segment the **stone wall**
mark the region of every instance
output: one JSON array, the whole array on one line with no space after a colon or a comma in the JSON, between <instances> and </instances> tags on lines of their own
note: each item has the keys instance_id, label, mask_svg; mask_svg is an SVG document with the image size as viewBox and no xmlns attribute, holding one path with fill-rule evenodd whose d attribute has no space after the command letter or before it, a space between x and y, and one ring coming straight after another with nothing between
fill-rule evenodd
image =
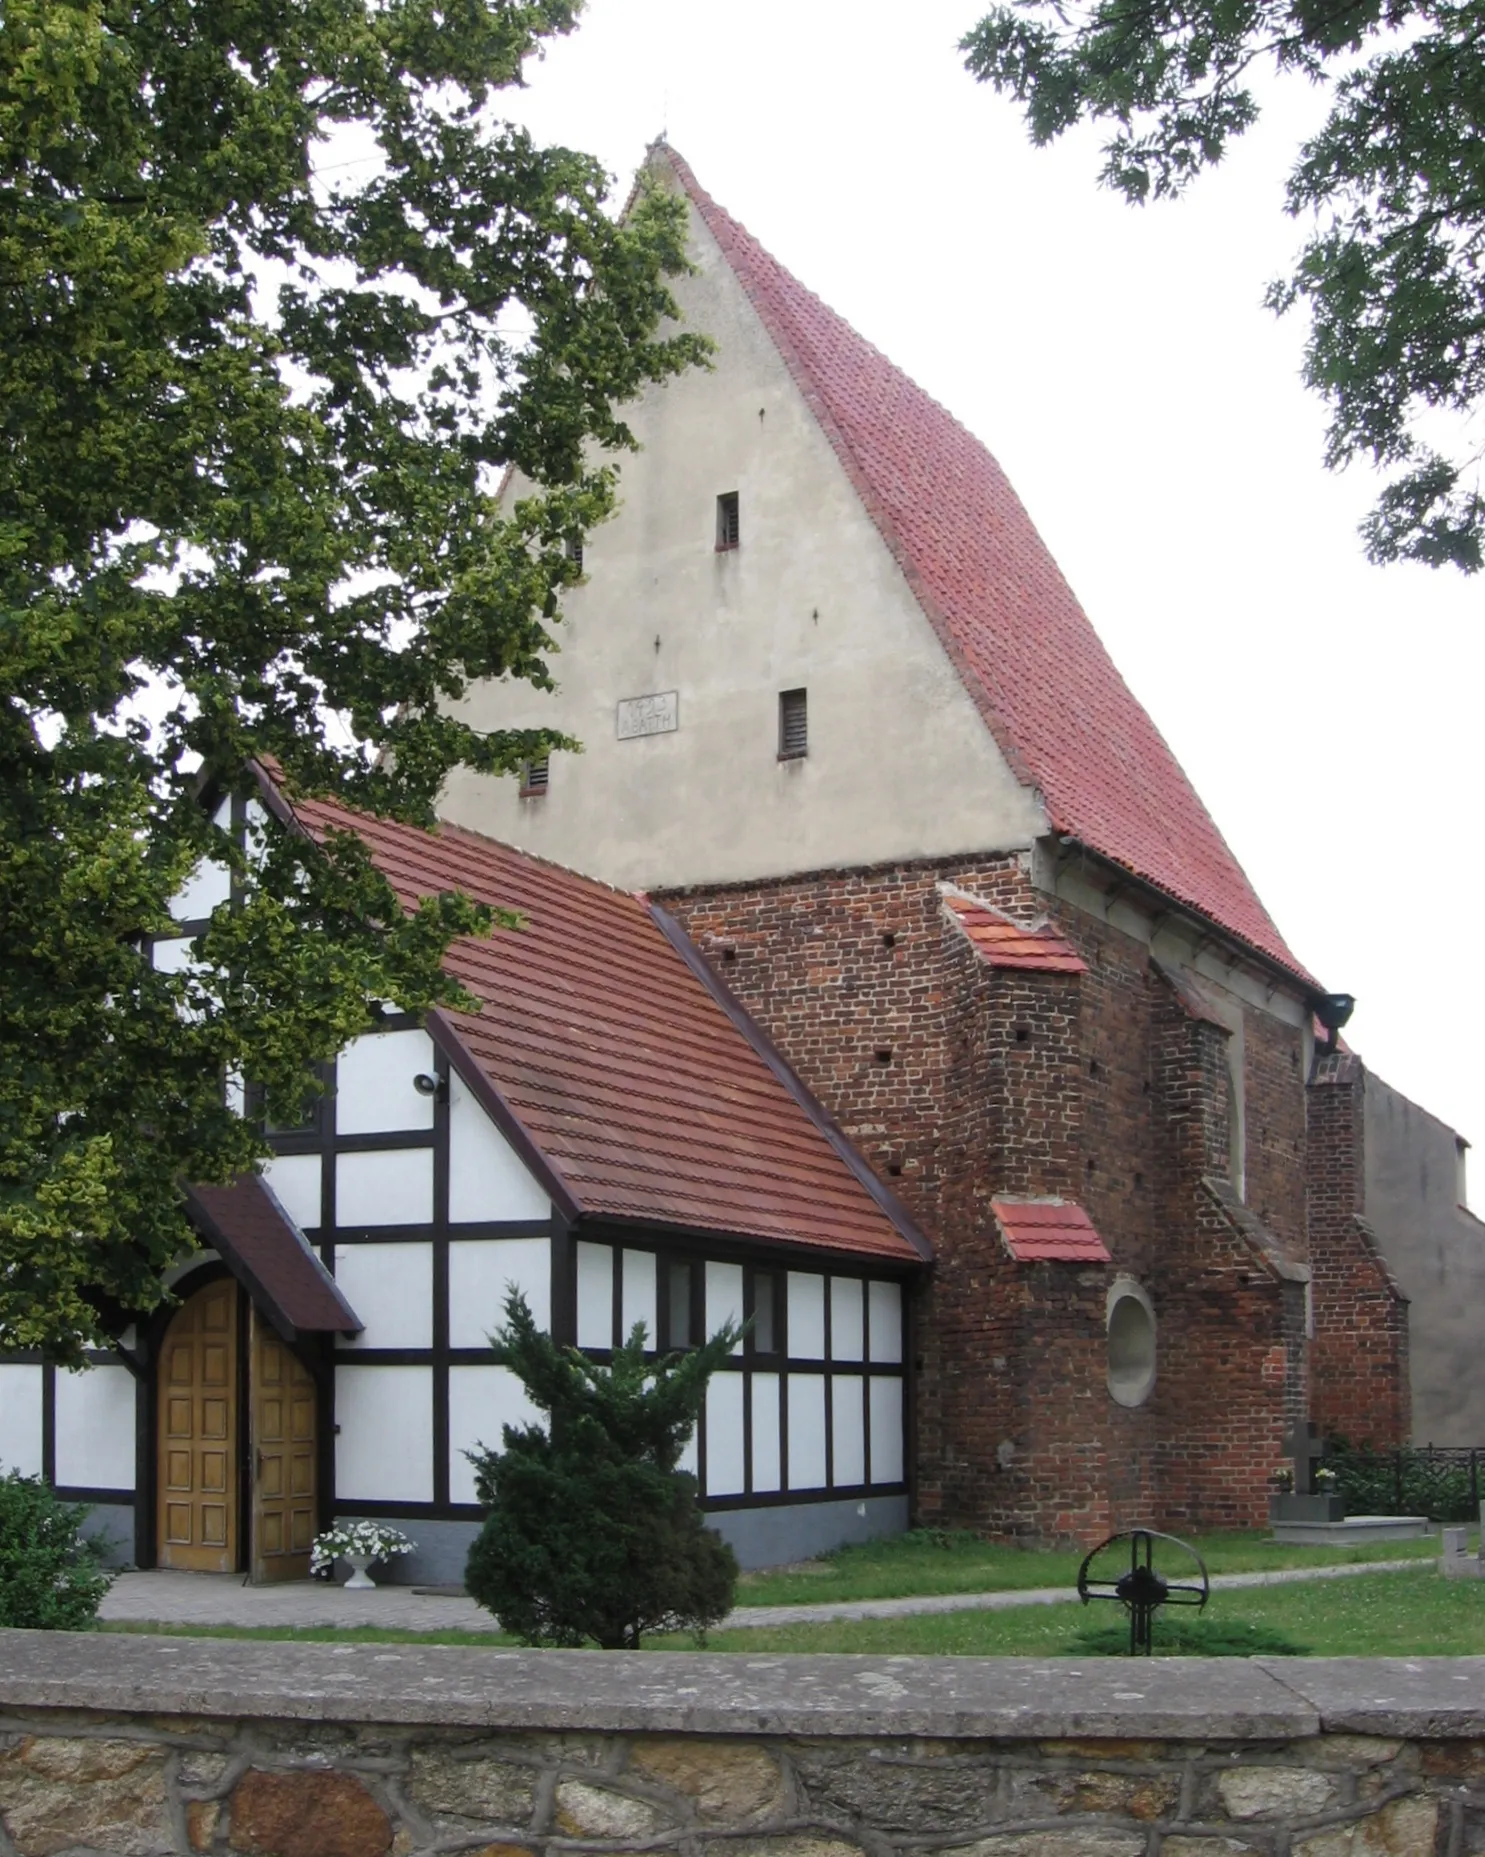
<instances>
[{"instance_id":1,"label":"stone wall","mask_svg":"<svg viewBox=\"0 0 1485 1857\"><path fill-rule=\"evenodd\" d=\"M1465 1857L1485 1850L1485 1659L1218 1661L1043 1665L1011 1660L488 1652L371 1645L297 1645L7 1633L0 1684L0 1850L13 1857L431 1857L558 1857L658 1851L684 1857L1339 1857Z\"/></svg>"}]
</instances>

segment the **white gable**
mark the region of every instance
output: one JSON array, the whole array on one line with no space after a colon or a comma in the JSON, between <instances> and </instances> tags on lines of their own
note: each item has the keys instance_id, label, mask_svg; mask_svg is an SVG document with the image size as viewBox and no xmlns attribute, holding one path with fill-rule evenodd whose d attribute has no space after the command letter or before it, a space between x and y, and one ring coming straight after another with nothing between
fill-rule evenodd
<instances>
[{"instance_id":1,"label":"white gable","mask_svg":"<svg viewBox=\"0 0 1485 1857\"><path fill-rule=\"evenodd\" d=\"M676 285L688 323L717 340L716 364L649 391L627 416L644 449L620 460L622 508L585 545L586 584L566 596L554 696L514 682L478 686L461 710L476 727L552 725L577 735L586 752L554 758L546 794L522 801L515 783L456 773L442 802L447 817L630 888L739 880L794 870L1027 846L1044 827L1038 798L1017 783L917 602L712 236L691 210L697 274ZM808 755L779 758L780 693L807 691ZM740 546L717 549L717 497L739 496Z\"/></svg>"}]
</instances>

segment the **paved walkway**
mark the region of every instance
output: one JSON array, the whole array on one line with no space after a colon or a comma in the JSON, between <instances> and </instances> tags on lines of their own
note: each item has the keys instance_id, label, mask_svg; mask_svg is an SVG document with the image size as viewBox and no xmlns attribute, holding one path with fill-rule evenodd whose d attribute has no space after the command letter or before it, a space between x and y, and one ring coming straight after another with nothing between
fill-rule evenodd
<instances>
[{"instance_id":1,"label":"paved walkway","mask_svg":"<svg viewBox=\"0 0 1485 1857\"><path fill-rule=\"evenodd\" d=\"M121 1574L100 1609L104 1620L181 1625L344 1627L363 1625L418 1631L495 1630L491 1615L466 1596L441 1596L391 1584L366 1593L310 1580L260 1587L245 1586L239 1576L157 1570ZM886 1619L974 1610L999 1610L1070 1602L1077 1595L1065 1587L739 1608L724 1621L724 1628L767 1627L857 1619ZM1432 1569L1436 1561L1417 1558L1212 1576L1213 1589L1256 1587L1391 1571Z\"/></svg>"}]
</instances>

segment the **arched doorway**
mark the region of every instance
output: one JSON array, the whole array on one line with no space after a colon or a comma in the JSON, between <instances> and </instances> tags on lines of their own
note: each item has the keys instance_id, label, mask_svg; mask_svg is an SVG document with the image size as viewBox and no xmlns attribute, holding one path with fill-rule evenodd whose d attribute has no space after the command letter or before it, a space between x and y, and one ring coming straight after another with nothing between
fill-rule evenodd
<instances>
[{"instance_id":1,"label":"arched doorway","mask_svg":"<svg viewBox=\"0 0 1485 1857\"><path fill-rule=\"evenodd\" d=\"M317 1518L316 1461L316 1386L310 1373L230 1278L220 1274L189 1295L168 1324L159 1351L157 1459L157 1561L161 1567L208 1572L235 1572L248 1567L255 1582L307 1577Z\"/></svg>"},{"instance_id":2,"label":"arched doorway","mask_svg":"<svg viewBox=\"0 0 1485 1857\"><path fill-rule=\"evenodd\" d=\"M232 1572L239 1566L240 1407L239 1398L239 1292L233 1279L221 1276L190 1296L169 1322L159 1355L157 1472L158 1482L158 1565L196 1571Z\"/></svg>"}]
</instances>

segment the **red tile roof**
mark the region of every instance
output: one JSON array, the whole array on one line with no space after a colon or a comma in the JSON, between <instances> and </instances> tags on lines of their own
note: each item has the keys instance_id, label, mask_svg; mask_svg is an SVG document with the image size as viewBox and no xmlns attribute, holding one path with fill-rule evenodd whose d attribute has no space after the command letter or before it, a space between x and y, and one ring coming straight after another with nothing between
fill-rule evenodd
<instances>
[{"instance_id":1,"label":"red tile roof","mask_svg":"<svg viewBox=\"0 0 1485 1857\"><path fill-rule=\"evenodd\" d=\"M1072 1203L1053 1200L994 1200L991 1206L1003 1238L1012 1255L1019 1261L1059 1261L1108 1264L1113 1258L1084 1210Z\"/></svg>"},{"instance_id":2,"label":"red tile roof","mask_svg":"<svg viewBox=\"0 0 1485 1857\"><path fill-rule=\"evenodd\" d=\"M702 189L685 160L661 144L651 160L667 162L723 251L1019 780L1042 791L1052 827L1134 873L1311 985L1170 750L1118 672L997 462L977 439L785 269Z\"/></svg>"},{"instance_id":3,"label":"red tile roof","mask_svg":"<svg viewBox=\"0 0 1485 1857\"><path fill-rule=\"evenodd\" d=\"M989 965L1000 968L1076 974L1088 971L1086 965L1075 949L1048 925L1027 926L990 907L962 895L946 894L943 899L946 910Z\"/></svg>"},{"instance_id":4,"label":"red tile roof","mask_svg":"<svg viewBox=\"0 0 1485 1857\"><path fill-rule=\"evenodd\" d=\"M807 1097L695 956L691 962L647 902L445 822L433 834L322 802L295 801L294 814L311 833L331 827L356 831L404 901L456 888L484 902L520 910L527 927L454 943L446 965L483 1004L482 1012L437 1015L458 1037L528 1158L543 1167L555 1196L577 1214L631 1219L918 1263L929 1251L907 1216Z\"/></svg>"},{"instance_id":5,"label":"red tile roof","mask_svg":"<svg viewBox=\"0 0 1485 1857\"><path fill-rule=\"evenodd\" d=\"M186 1188L193 1223L290 1341L299 1333L360 1332L363 1325L335 1281L261 1177L248 1173L225 1185L197 1185Z\"/></svg>"}]
</instances>

